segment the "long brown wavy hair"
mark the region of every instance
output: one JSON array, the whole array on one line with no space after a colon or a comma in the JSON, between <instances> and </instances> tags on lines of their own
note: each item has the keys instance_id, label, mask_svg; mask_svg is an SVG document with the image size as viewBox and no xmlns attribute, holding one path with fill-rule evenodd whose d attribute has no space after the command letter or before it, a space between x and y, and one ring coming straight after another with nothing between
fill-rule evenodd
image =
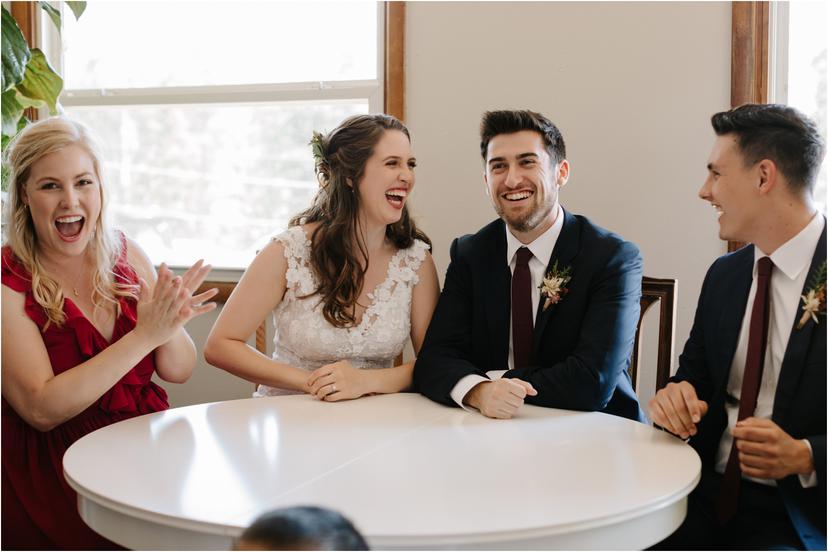
<instances>
[{"instance_id":1,"label":"long brown wavy hair","mask_svg":"<svg viewBox=\"0 0 828 552\"><path fill-rule=\"evenodd\" d=\"M383 114L352 116L343 121L336 129L325 135L315 134L311 143L314 149L315 171L320 187L310 207L292 218L289 227L305 224L319 222L311 236L311 256L310 263L319 283L317 290L311 295L321 294L324 318L333 326L341 328L356 326L355 307L363 286L365 273L369 262L367 249L360 235L359 221L360 201L358 191L366 163L384 132L394 130L402 132L410 139L408 129L395 117ZM432 246L429 238L417 228L405 205L399 221L386 227L385 237L398 249L407 249L417 238Z\"/></svg>"}]
</instances>

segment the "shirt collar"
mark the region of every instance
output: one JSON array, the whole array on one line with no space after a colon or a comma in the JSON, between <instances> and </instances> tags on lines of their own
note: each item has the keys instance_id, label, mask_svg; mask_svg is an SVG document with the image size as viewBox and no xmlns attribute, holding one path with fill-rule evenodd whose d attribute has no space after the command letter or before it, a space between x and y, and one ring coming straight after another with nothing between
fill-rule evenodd
<instances>
[{"instance_id":1,"label":"shirt collar","mask_svg":"<svg viewBox=\"0 0 828 552\"><path fill-rule=\"evenodd\" d=\"M532 242L528 244L524 244L513 235L507 225L506 227L507 253L506 262L511 266L515 258L517 250L521 247L528 247L534 256L541 261L544 265L548 263L562 229L564 217L564 213L562 208L559 203L555 221L551 227Z\"/></svg>"},{"instance_id":2,"label":"shirt collar","mask_svg":"<svg viewBox=\"0 0 828 552\"><path fill-rule=\"evenodd\" d=\"M802 271L810 266L815 249L820 237L826 220L821 213L816 213L806 227L795 236L776 249L770 257L774 265L790 279L796 279ZM767 255L758 248L754 246L754 277L756 273L756 262L762 257Z\"/></svg>"}]
</instances>

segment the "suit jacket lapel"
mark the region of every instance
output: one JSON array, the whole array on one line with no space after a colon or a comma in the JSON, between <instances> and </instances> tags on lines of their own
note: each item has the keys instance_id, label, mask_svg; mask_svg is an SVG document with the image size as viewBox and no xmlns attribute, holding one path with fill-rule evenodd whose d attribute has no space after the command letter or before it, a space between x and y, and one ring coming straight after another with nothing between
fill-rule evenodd
<instances>
[{"instance_id":1,"label":"suit jacket lapel","mask_svg":"<svg viewBox=\"0 0 828 552\"><path fill-rule=\"evenodd\" d=\"M714 388L726 387L744 316L750 316L746 312L747 302L750 289L753 280L754 246L749 244L749 254L744 255L741 266L736 267L733 272L734 280L721 288L722 298L721 317L718 324L719 343L722 345L718 352L720 370L713 369L714 378L718 376L719 380L714 381Z\"/></svg>"},{"instance_id":2,"label":"suit jacket lapel","mask_svg":"<svg viewBox=\"0 0 828 552\"><path fill-rule=\"evenodd\" d=\"M500 232L493 233L493 240L491 244L491 255L485 260L484 297L484 303L486 311L490 338L495 356L492 360L491 369L506 369L508 364L511 304L511 273L506 260L507 249L506 245L505 224L501 222L500 227Z\"/></svg>"},{"instance_id":3,"label":"suit jacket lapel","mask_svg":"<svg viewBox=\"0 0 828 552\"><path fill-rule=\"evenodd\" d=\"M562 229L546 267L545 274L549 272L556 261L559 270L571 265L580 250L580 223L576 217L563 210L564 219ZM542 309L546 299L541 294L537 308L533 339L533 351L536 356L544 330L550 319L557 310L558 305L551 305L547 310ZM571 274L571 278L577 278L577 274L574 269Z\"/></svg>"},{"instance_id":4,"label":"suit jacket lapel","mask_svg":"<svg viewBox=\"0 0 828 552\"><path fill-rule=\"evenodd\" d=\"M780 371L774 403L773 420L780 420L790 405L795 393L805 362L805 357L812 339L815 335L818 325L810 318L801 329L796 329L802 313L802 302L799 300L790 336ZM810 265L804 286L801 295L805 295L812 283L811 278L818 268L826 259L826 229L824 225L823 230Z\"/></svg>"}]
</instances>

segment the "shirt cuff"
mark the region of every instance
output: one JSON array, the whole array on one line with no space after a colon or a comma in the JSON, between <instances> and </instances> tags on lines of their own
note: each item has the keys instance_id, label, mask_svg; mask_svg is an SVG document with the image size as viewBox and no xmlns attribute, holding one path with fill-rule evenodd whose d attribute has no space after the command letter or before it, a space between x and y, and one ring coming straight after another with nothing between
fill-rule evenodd
<instances>
[{"instance_id":1,"label":"shirt cuff","mask_svg":"<svg viewBox=\"0 0 828 552\"><path fill-rule=\"evenodd\" d=\"M486 372L486 376L493 381L499 379L501 379L508 370L492 370Z\"/></svg>"},{"instance_id":2,"label":"shirt cuff","mask_svg":"<svg viewBox=\"0 0 828 552\"><path fill-rule=\"evenodd\" d=\"M462 408L470 412L477 412L477 410L464 404L463 400L470 390L476 385L482 382L487 382L491 380L477 374L470 374L460 379L455 385L450 394L451 398Z\"/></svg>"},{"instance_id":3,"label":"shirt cuff","mask_svg":"<svg viewBox=\"0 0 828 552\"><path fill-rule=\"evenodd\" d=\"M806 475L798 474L799 481L803 488L811 488L817 486L817 477L816 470L813 470L810 474ZM813 458L813 450L810 443L807 438L803 440L808 447L812 460Z\"/></svg>"}]
</instances>

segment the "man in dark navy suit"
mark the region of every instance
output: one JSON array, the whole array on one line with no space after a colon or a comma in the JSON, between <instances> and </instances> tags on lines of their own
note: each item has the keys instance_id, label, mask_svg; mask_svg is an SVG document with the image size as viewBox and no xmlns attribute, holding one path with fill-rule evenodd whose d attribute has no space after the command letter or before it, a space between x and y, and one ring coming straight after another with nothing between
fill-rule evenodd
<instances>
[{"instance_id":1,"label":"man in dark navy suit","mask_svg":"<svg viewBox=\"0 0 828 552\"><path fill-rule=\"evenodd\" d=\"M711 122L717 136L708 164L708 177L698 194L717 210L721 238L751 244L714 261L703 284L691 333L680 358L677 373L649 404L650 417L659 425L686 440L699 452L703 469L700 483L690 496L686 522L658 548L672 549L826 549L826 424L825 217L816 211L812 191L824 153L824 144L815 124L793 108L779 105L747 105L714 115Z\"/></svg>"},{"instance_id":2,"label":"man in dark navy suit","mask_svg":"<svg viewBox=\"0 0 828 552\"><path fill-rule=\"evenodd\" d=\"M414 386L436 402L472 409L492 418L511 418L525 402L542 406L609 413L641 421L645 419L631 385L628 369L640 307L642 259L636 246L574 214L563 210L558 200L559 188L567 182L570 170L561 133L549 119L530 111L497 111L485 113L481 126L481 153L485 163L484 182L499 218L476 233L453 240L444 287L414 368Z\"/></svg>"}]
</instances>

